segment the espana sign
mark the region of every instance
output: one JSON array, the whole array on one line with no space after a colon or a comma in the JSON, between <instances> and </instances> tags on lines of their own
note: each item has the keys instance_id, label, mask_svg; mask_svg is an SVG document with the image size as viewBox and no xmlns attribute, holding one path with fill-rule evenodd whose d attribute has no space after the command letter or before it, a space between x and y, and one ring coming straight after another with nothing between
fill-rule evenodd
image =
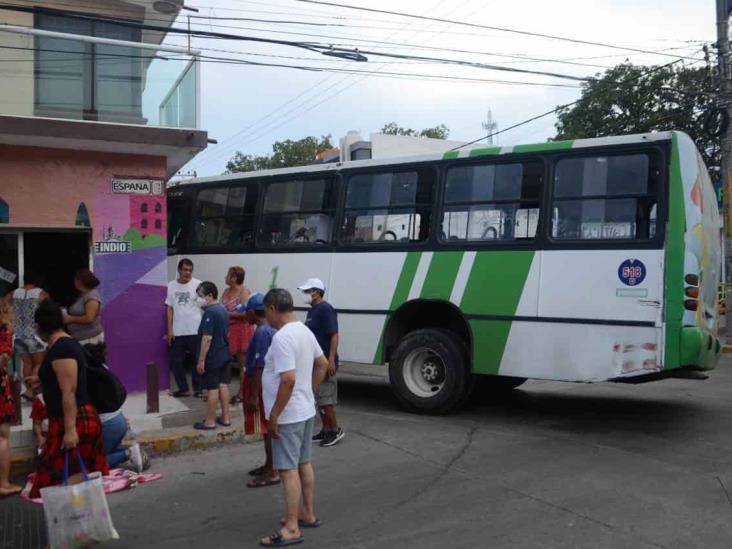
<instances>
[{"instance_id":1,"label":"espana sign","mask_svg":"<svg viewBox=\"0 0 732 549\"><path fill-rule=\"evenodd\" d=\"M163 181L159 180L145 179L112 179L112 192L116 194L128 194L151 195L163 195Z\"/></svg>"}]
</instances>

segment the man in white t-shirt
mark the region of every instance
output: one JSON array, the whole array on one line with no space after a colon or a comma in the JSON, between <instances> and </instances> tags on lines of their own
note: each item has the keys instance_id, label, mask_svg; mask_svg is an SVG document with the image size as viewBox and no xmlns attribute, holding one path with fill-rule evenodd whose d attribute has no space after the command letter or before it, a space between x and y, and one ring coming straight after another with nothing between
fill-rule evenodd
<instances>
[{"instance_id":1,"label":"man in white t-shirt","mask_svg":"<svg viewBox=\"0 0 732 549\"><path fill-rule=\"evenodd\" d=\"M262 374L262 385L265 414L268 420L268 429L272 439L273 467L278 470L284 486L286 505L286 518L283 527L274 534L259 541L264 546L278 546L300 543L303 539L300 527L313 527L321 524L313 511L314 474L311 462L312 435L315 412L315 402L314 393L324 378L328 367L328 362L311 331L295 317L292 296L284 289L272 289L263 298L268 325L277 330L265 358L265 367Z\"/></svg>"},{"instance_id":2,"label":"man in white t-shirt","mask_svg":"<svg viewBox=\"0 0 732 549\"><path fill-rule=\"evenodd\" d=\"M167 295L165 302L167 314L167 333L166 338L170 347L170 364L178 389L171 394L176 397L186 397L190 395L186 374L185 364L187 355L192 358L189 362L193 365L198 359L200 344L200 337L198 333L202 315L202 311L196 291L202 282L193 277L193 262L185 257L178 263L178 279L168 282ZM200 376L193 367L192 376L192 381L194 396L201 396L201 383Z\"/></svg>"}]
</instances>

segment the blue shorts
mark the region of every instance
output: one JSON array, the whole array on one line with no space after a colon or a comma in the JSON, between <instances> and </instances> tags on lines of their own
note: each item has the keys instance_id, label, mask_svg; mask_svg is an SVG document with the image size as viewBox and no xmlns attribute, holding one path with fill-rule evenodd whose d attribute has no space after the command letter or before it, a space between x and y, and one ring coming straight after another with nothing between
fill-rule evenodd
<instances>
[{"instance_id":1,"label":"blue shorts","mask_svg":"<svg viewBox=\"0 0 732 549\"><path fill-rule=\"evenodd\" d=\"M280 438L272 440L273 469L277 470L293 470L297 469L299 465L310 463L312 452L312 438L314 421L314 417L301 422L287 424L283 424L278 426Z\"/></svg>"},{"instance_id":2,"label":"blue shorts","mask_svg":"<svg viewBox=\"0 0 732 549\"><path fill-rule=\"evenodd\" d=\"M227 366L215 368L205 368L204 373L201 377L201 381L202 389L207 390L218 390L220 385L226 385L230 383L230 375L227 376Z\"/></svg>"},{"instance_id":3,"label":"blue shorts","mask_svg":"<svg viewBox=\"0 0 732 549\"><path fill-rule=\"evenodd\" d=\"M24 338L26 339L16 338L13 342L14 352L16 355L35 354L43 352L45 349L45 345L35 338Z\"/></svg>"}]
</instances>

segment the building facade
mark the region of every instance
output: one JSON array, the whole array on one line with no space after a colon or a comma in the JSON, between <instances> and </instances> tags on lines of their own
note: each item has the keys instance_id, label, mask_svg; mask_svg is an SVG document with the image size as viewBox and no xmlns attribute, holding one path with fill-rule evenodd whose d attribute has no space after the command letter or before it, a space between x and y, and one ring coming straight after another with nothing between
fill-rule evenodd
<instances>
[{"instance_id":1,"label":"building facade","mask_svg":"<svg viewBox=\"0 0 732 549\"><path fill-rule=\"evenodd\" d=\"M153 361L160 365L163 388L167 386L167 347L165 343L166 231L165 181L207 145L207 134L198 128L199 82L197 54L160 45L182 6L182 1L63 0L43 2L40 8L24 2L6 2L0 12L0 49L7 60L0 68L0 206L0 298L7 298L29 272L40 278L53 299L66 306L74 300L73 275L78 268L90 267L101 280L102 316L110 366L131 391L144 390L146 363Z\"/></svg>"}]
</instances>

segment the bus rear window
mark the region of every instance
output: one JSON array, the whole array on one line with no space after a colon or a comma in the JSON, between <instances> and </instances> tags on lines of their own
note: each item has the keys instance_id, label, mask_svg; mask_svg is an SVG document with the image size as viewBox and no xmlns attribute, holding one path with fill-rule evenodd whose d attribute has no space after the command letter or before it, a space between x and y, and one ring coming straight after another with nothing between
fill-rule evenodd
<instances>
[{"instance_id":1,"label":"bus rear window","mask_svg":"<svg viewBox=\"0 0 732 549\"><path fill-rule=\"evenodd\" d=\"M659 171L655 164L655 158L648 154L627 154L610 156L585 156L560 159L556 164L554 174L551 235L554 240L647 240L655 237Z\"/></svg>"}]
</instances>

